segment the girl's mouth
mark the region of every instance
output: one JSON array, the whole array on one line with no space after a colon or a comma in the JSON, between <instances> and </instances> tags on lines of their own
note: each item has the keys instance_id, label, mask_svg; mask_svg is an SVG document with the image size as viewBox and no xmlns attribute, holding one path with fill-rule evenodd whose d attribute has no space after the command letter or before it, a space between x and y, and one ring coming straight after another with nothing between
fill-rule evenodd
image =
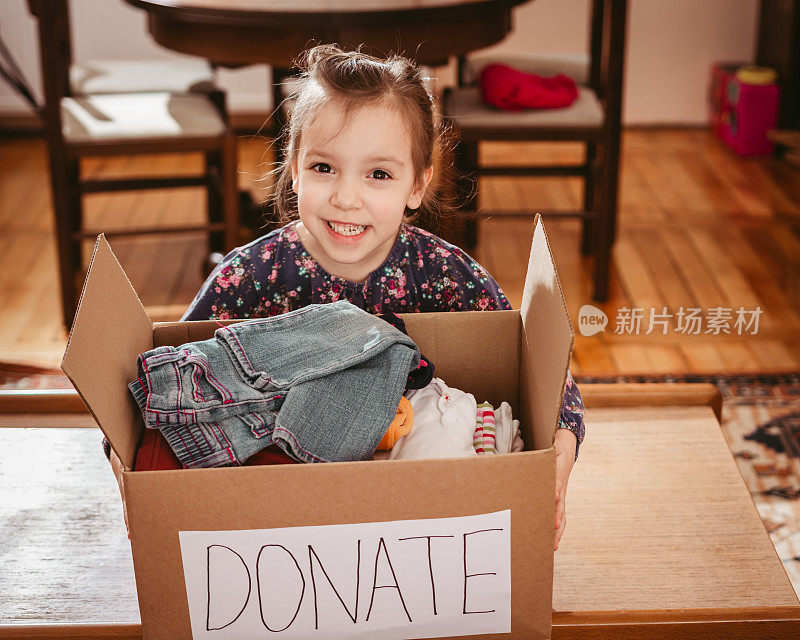
<instances>
[{"instance_id":1,"label":"girl's mouth","mask_svg":"<svg viewBox=\"0 0 800 640\"><path fill-rule=\"evenodd\" d=\"M366 231L367 226L361 225L344 224L330 221L327 221L328 227L336 233L345 236L356 236Z\"/></svg>"}]
</instances>

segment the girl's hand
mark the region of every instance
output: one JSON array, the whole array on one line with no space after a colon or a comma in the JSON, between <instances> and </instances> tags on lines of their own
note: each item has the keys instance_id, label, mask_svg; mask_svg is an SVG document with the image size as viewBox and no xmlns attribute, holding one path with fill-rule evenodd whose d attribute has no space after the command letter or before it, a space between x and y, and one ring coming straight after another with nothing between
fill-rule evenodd
<instances>
[{"instance_id":1,"label":"girl's hand","mask_svg":"<svg viewBox=\"0 0 800 640\"><path fill-rule=\"evenodd\" d=\"M577 437L568 429L558 428L554 440L554 446L556 454L556 473L555 496L556 501L555 518L555 535L554 550L557 550L566 525L566 512L565 501L569 477L574 463L577 444Z\"/></svg>"},{"instance_id":2,"label":"girl's hand","mask_svg":"<svg viewBox=\"0 0 800 640\"><path fill-rule=\"evenodd\" d=\"M123 482L123 466L120 460L112 448L110 452L109 459L113 472L117 480L118 485L122 501L124 520L128 537L130 540L130 534L126 506Z\"/></svg>"}]
</instances>

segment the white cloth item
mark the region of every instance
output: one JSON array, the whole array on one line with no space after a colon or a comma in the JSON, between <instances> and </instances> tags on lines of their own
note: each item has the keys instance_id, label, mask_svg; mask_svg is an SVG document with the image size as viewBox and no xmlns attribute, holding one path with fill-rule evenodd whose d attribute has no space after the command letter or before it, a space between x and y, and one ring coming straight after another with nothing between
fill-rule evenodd
<instances>
[{"instance_id":1,"label":"white cloth item","mask_svg":"<svg viewBox=\"0 0 800 640\"><path fill-rule=\"evenodd\" d=\"M515 433L512 445L511 452L520 452L524 450L524 444L519 427L519 420L512 420L515 427L514 431Z\"/></svg>"},{"instance_id":2,"label":"white cloth item","mask_svg":"<svg viewBox=\"0 0 800 640\"><path fill-rule=\"evenodd\" d=\"M101 140L127 140L143 138L162 138L213 137L223 135L226 130L226 125L218 111L209 98L199 94L176 94L160 92L147 93L90 95L62 99L61 104L64 137L71 143L86 143Z\"/></svg>"},{"instance_id":3,"label":"white cloth item","mask_svg":"<svg viewBox=\"0 0 800 640\"><path fill-rule=\"evenodd\" d=\"M467 457L477 455L473 446L473 435L475 430L477 404L473 395L447 386L440 378L434 378L431 383L422 389L409 391L406 395L414 409L414 423L411 432L397 440L388 459L413 459Z\"/></svg>"},{"instance_id":4,"label":"white cloth item","mask_svg":"<svg viewBox=\"0 0 800 640\"><path fill-rule=\"evenodd\" d=\"M495 417L495 446L498 453L506 453L522 451L523 447L523 443L519 429L519 421L512 418L512 413L510 405L506 402L502 402L500 406L494 411Z\"/></svg>"}]
</instances>

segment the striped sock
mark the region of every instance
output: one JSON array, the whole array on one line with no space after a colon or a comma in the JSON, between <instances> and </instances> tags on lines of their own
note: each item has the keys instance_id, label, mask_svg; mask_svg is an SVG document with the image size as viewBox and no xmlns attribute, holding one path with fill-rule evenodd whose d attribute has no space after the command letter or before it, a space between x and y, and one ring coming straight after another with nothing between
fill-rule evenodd
<instances>
[{"instance_id":1,"label":"striped sock","mask_svg":"<svg viewBox=\"0 0 800 640\"><path fill-rule=\"evenodd\" d=\"M476 412L476 428L473 435L473 446L477 454L483 454L485 453L483 445L483 412L482 405L478 405Z\"/></svg>"},{"instance_id":2,"label":"striped sock","mask_svg":"<svg viewBox=\"0 0 800 640\"><path fill-rule=\"evenodd\" d=\"M491 404L485 402L478 405L477 413L481 414L482 436L482 445L483 453L490 454L497 453L495 442L495 419L494 410Z\"/></svg>"}]
</instances>

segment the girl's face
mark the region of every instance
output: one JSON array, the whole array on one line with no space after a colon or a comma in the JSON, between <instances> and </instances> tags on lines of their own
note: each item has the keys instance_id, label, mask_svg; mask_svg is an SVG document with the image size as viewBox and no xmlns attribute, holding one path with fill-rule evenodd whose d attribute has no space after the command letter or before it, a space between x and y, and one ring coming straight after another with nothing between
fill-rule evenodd
<instances>
[{"instance_id":1,"label":"girl's face","mask_svg":"<svg viewBox=\"0 0 800 640\"><path fill-rule=\"evenodd\" d=\"M322 108L311 125L302 131L298 152L291 163L293 191L297 194L300 221L297 231L305 247L321 266L332 274L352 281L362 281L386 260L395 242L406 206L412 209L419 207L431 176L430 168L421 180L416 180L412 163L410 136L405 121L396 109L385 105L370 105L352 110L346 117L341 105L331 102Z\"/></svg>"}]
</instances>

